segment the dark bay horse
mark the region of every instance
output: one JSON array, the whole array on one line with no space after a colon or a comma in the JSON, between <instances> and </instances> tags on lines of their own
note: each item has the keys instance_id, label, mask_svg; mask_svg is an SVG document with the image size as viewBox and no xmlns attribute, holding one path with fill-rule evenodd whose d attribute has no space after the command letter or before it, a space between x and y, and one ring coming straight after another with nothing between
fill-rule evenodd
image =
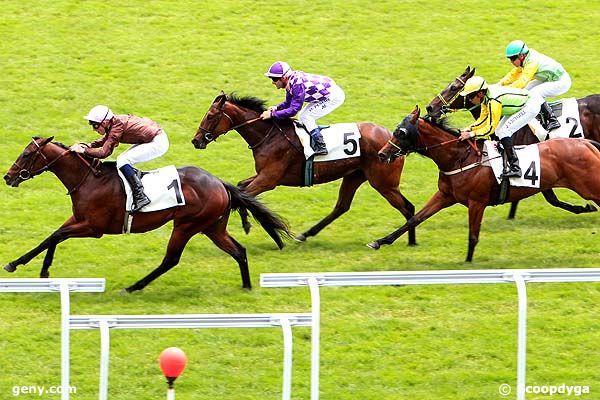
<instances>
[{"instance_id":1,"label":"dark bay horse","mask_svg":"<svg viewBox=\"0 0 600 400\"><path fill-rule=\"evenodd\" d=\"M68 190L71 197L73 213L62 226L32 250L3 267L9 272L15 272L17 265L24 265L47 248L40 275L41 279L49 276L48 270L52 263L56 246L66 239L77 237L101 237L105 234L122 234L125 214L125 194L113 163L102 163L70 151L65 145L52 142L53 137L47 138L34 137L3 178L7 185L16 187L22 182L48 170L55 174ZM153 272L124 290L130 292L142 289L155 279L178 264L181 255L188 241L196 234L203 233L218 247L235 259L239 266L244 288L251 289L251 284L245 248L229 235L226 228L230 212L242 207L247 208L281 249L283 245L280 233L290 236L286 223L280 219L254 198L242 192L233 185L223 182L202 169L190 166L178 169L185 205L155 212L139 212L134 215L131 228L131 233L140 233L156 229L173 219L173 228L166 253L161 263ZM90 164L98 162L97 168Z\"/></svg>"},{"instance_id":2,"label":"dark bay horse","mask_svg":"<svg viewBox=\"0 0 600 400\"><path fill-rule=\"evenodd\" d=\"M472 103L464 96L459 95L468 79L475 74L475 68L471 69L469 65L462 74L456 78L433 99L426 108L428 117L434 121L438 121L449 113L461 110L468 110L475 120L480 116L480 106ZM583 132L585 138L600 142L600 95L596 94L577 99L580 121ZM554 206L576 214L597 211L595 207L590 204L583 206L572 205L561 201L557 198L553 190L542 191L542 193L547 202ZM528 125L525 126L513 134L513 142L518 145L524 145L538 143L539 139L532 132ZM508 219L514 219L518 202L512 202ZM571 137L578 138L577 134Z\"/></svg>"},{"instance_id":3,"label":"dark bay horse","mask_svg":"<svg viewBox=\"0 0 600 400\"><path fill-rule=\"evenodd\" d=\"M266 109L264 101L254 97L240 97L222 94L217 96L202 120L191 143L198 149L204 149L211 142L231 130L236 130L248 144L254 156L256 174L238 183L239 188L254 196L273 189L278 185L291 186L303 186L303 167L305 160L301 144L295 132L292 120L261 120L259 116ZM316 234L348 210L358 187L366 181L408 220L414 215L414 207L399 191L400 178L404 163L404 159L398 159L391 163L385 164L379 162L377 152L391 137L391 133L384 127L370 123L359 123L361 156L340 160L314 163L314 184L330 182L342 178L337 202L332 212L311 228L295 238L301 241ZM415 231L409 230L409 245L416 244ZM242 220L247 233L249 229L247 221ZM357 146L355 139L350 145Z\"/></svg>"},{"instance_id":4,"label":"dark bay horse","mask_svg":"<svg viewBox=\"0 0 600 400\"><path fill-rule=\"evenodd\" d=\"M385 237L368 244L372 248L377 249L383 244L390 244L407 231L415 227L428 218L443 209L458 203L468 207L469 223L469 237L466 261L472 261L473 255L478 239L483 215L486 207L494 204L500 187L490 167L481 164L483 158L474 150L474 146L479 146L479 152L483 144L470 141L459 141L457 135L427 119L419 119L420 111L418 107L396 127L392 140L382 148L379 154L382 161L389 162L401 155L417 152L430 158L436 163L440 171L438 182L438 190L422 209L402 227ZM586 200L591 200L600 206L600 175L588 171L600 171L600 144L586 139L553 139L538 144L540 161L539 177L540 181L540 188L511 187L508 195L509 201L516 201L553 187L564 187L574 191Z\"/></svg>"}]
</instances>

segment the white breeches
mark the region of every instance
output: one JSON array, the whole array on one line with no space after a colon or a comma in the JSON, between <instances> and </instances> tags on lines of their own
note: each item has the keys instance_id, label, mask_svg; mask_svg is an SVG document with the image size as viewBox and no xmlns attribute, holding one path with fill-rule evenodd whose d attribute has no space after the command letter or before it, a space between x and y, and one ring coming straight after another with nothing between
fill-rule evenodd
<instances>
[{"instance_id":1,"label":"white breeches","mask_svg":"<svg viewBox=\"0 0 600 400\"><path fill-rule=\"evenodd\" d=\"M495 132L499 139L512 136L512 134L524 126L529 122L536 117L539 112L544 99L537 93L530 92L530 98L522 109L511 115L502 117Z\"/></svg>"},{"instance_id":2,"label":"white breeches","mask_svg":"<svg viewBox=\"0 0 600 400\"><path fill-rule=\"evenodd\" d=\"M316 120L328 114L341 105L342 105L345 99L345 94L339 86L334 86L328 89L331 91L329 96L318 101L309 103L299 114L299 120L303 123L309 133L317 127Z\"/></svg>"},{"instance_id":3,"label":"white breeches","mask_svg":"<svg viewBox=\"0 0 600 400\"><path fill-rule=\"evenodd\" d=\"M137 163L148 161L161 156L166 153L169 147L169 142L167 134L163 131L159 134L150 142L132 145L132 146L118 156L116 160L117 168L121 168L125 164L135 165Z\"/></svg>"},{"instance_id":4,"label":"white breeches","mask_svg":"<svg viewBox=\"0 0 600 400\"><path fill-rule=\"evenodd\" d=\"M551 81L543 82L536 79L530 82L526 87L526 89L533 93L536 93L542 96L544 99L558 96L563 94L567 92L570 88L572 84L571 78L568 73L564 73L558 81Z\"/></svg>"}]
</instances>

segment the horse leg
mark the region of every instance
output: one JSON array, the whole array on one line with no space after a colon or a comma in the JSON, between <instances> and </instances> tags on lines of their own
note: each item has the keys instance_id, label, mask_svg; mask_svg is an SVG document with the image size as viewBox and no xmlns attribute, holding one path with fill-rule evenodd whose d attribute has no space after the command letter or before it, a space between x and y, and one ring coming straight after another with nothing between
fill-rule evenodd
<instances>
[{"instance_id":1,"label":"horse leg","mask_svg":"<svg viewBox=\"0 0 600 400\"><path fill-rule=\"evenodd\" d=\"M407 221L413 217L415 213L415 207L408 199L403 196L397 187L388 187L384 188L374 187L392 206L403 214ZM408 230L409 239L408 240L408 245L412 246L416 245L416 232L414 226Z\"/></svg>"},{"instance_id":2,"label":"horse leg","mask_svg":"<svg viewBox=\"0 0 600 400\"><path fill-rule=\"evenodd\" d=\"M242 289L251 289L251 282L246 252L246 249L231 236L228 233L225 226L221 226L216 229L206 232L205 235L212 240L215 245L235 259L239 266L242 282Z\"/></svg>"},{"instance_id":3,"label":"horse leg","mask_svg":"<svg viewBox=\"0 0 600 400\"><path fill-rule=\"evenodd\" d=\"M468 207L469 219L469 231L468 250L466 260L466 262L471 262L473 257L474 251L477 244L481 226L483 216L486 205L480 203L470 202Z\"/></svg>"},{"instance_id":4,"label":"horse leg","mask_svg":"<svg viewBox=\"0 0 600 400\"><path fill-rule=\"evenodd\" d=\"M593 212L597 211L597 208L591 204L587 204L584 206L573 205L559 200L556 195L552 189L549 189L542 192L544 197L548 203L554 206L576 214Z\"/></svg>"},{"instance_id":5,"label":"horse leg","mask_svg":"<svg viewBox=\"0 0 600 400\"><path fill-rule=\"evenodd\" d=\"M241 219L242 225L243 228L246 234L250 233L251 225L248 220L248 213L246 209L242 207L238 211L239 214ZM250 177L239 182L238 182L237 186L242 190L245 190L248 185L256 178L256 174L255 176Z\"/></svg>"},{"instance_id":6,"label":"horse leg","mask_svg":"<svg viewBox=\"0 0 600 400\"><path fill-rule=\"evenodd\" d=\"M368 244L366 245L373 249L379 249L382 244L391 244L406 232L415 227L439 211L456 203L455 197L450 197L438 191L434 195L420 211L407 221L408 222L392 233L382 238Z\"/></svg>"},{"instance_id":7,"label":"horse leg","mask_svg":"<svg viewBox=\"0 0 600 400\"><path fill-rule=\"evenodd\" d=\"M511 203L511 207L507 219L511 220L515 218L517 208L519 201L515 201Z\"/></svg>"},{"instance_id":8,"label":"horse leg","mask_svg":"<svg viewBox=\"0 0 600 400\"><path fill-rule=\"evenodd\" d=\"M190 239L198 230L185 229L185 227L175 225L168 243L166 253L160 265L150 273L132 285L124 289L125 293L130 293L134 291L141 290L147 286L147 285L178 264L182 253L186 245Z\"/></svg>"},{"instance_id":9,"label":"horse leg","mask_svg":"<svg viewBox=\"0 0 600 400\"><path fill-rule=\"evenodd\" d=\"M337 203L332 211L325 217L315 225L305 232L297 236L295 239L299 241L305 241L307 237L314 236L331 223L349 210L356 191L360 185L366 181L366 178L362 171L356 171L351 174L344 177L340 186Z\"/></svg>"},{"instance_id":10,"label":"horse leg","mask_svg":"<svg viewBox=\"0 0 600 400\"><path fill-rule=\"evenodd\" d=\"M95 235L93 230L88 226L86 222L77 223L72 215L61 227L50 235L36 247L17 259L4 266L4 269L9 272L15 272L17 265L24 265L48 248L48 252L44 260L40 275L42 278L45 272L46 275L53 259L55 247L60 243L65 240L72 237L80 237L101 236L99 235Z\"/></svg>"}]
</instances>

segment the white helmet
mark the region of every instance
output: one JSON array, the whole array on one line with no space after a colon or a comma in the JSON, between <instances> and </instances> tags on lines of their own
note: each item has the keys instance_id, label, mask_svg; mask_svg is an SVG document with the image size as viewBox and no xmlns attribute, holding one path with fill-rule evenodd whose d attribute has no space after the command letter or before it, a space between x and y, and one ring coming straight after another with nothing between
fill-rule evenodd
<instances>
[{"instance_id":1,"label":"white helmet","mask_svg":"<svg viewBox=\"0 0 600 400\"><path fill-rule=\"evenodd\" d=\"M102 105L97 105L92 108L84 118L89 121L100 123L106 120L110 120L114 115L110 108L106 106Z\"/></svg>"}]
</instances>

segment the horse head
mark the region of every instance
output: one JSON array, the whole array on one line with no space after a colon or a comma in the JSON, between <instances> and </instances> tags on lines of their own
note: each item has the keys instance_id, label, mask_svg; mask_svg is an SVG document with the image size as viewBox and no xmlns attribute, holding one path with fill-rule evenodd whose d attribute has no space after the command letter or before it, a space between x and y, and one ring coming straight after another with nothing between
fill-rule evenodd
<instances>
[{"instance_id":1,"label":"horse head","mask_svg":"<svg viewBox=\"0 0 600 400\"><path fill-rule=\"evenodd\" d=\"M437 121L447 114L446 113L462 109L467 108L465 97L459 95L467 80L475 74L475 68L471 69L469 65L460 76L456 78L445 88L426 106L427 114L432 120Z\"/></svg>"},{"instance_id":2,"label":"horse head","mask_svg":"<svg viewBox=\"0 0 600 400\"><path fill-rule=\"evenodd\" d=\"M20 183L33 177L47 170L49 166L54 160L49 160L48 156L44 150L48 144L52 141L54 137L45 138L37 137L33 137L31 143L28 144L11 167L4 177L6 184L13 187L17 187Z\"/></svg>"},{"instance_id":3,"label":"horse head","mask_svg":"<svg viewBox=\"0 0 600 400\"><path fill-rule=\"evenodd\" d=\"M233 123L230 117L224 110L227 99L226 94L222 91L220 95L217 96L203 118L192 140L192 143L196 149L205 149L208 143L217 139L217 137L229 131ZM223 118L224 115L227 118Z\"/></svg>"},{"instance_id":4,"label":"horse head","mask_svg":"<svg viewBox=\"0 0 600 400\"><path fill-rule=\"evenodd\" d=\"M414 110L407 116L403 120L396 128L393 133L393 137L382 147L378 153L379 161L390 163L394 161L397 157L406 155L416 149L418 133L418 121L420 113L420 109L417 105Z\"/></svg>"},{"instance_id":5,"label":"horse head","mask_svg":"<svg viewBox=\"0 0 600 400\"><path fill-rule=\"evenodd\" d=\"M223 92L216 98L201 122L191 143L198 149L204 149L210 141L214 141L221 135L261 120L260 114L266 110L265 101L252 96L243 97L239 97L234 94L227 95Z\"/></svg>"}]
</instances>

